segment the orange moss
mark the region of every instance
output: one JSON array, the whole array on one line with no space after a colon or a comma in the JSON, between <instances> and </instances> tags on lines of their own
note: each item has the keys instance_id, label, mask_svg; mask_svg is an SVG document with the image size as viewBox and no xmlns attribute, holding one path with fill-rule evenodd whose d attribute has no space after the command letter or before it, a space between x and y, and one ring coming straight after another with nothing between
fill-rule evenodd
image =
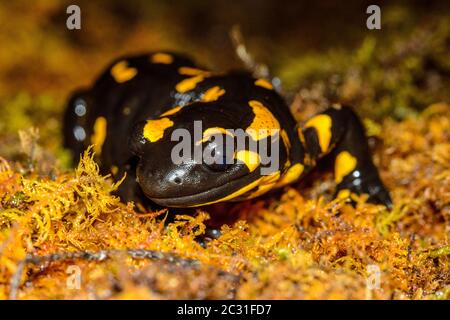
<instances>
[{"instance_id":1,"label":"orange moss","mask_svg":"<svg viewBox=\"0 0 450 320\"><path fill-rule=\"evenodd\" d=\"M448 230L450 199L449 106L443 104L429 107L419 118L411 118L399 123L386 120L379 131L383 144L378 147L375 156L383 177L392 193L395 205L392 210L366 203L364 197L353 197L357 204L353 208L346 199L332 200L319 184L301 187L287 186L281 196L273 195L238 204L233 209L238 219L234 224L222 226L222 235L203 246L195 239L204 234L210 216L207 207L193 214L177 215L172 223L165 222L171 210L138 215L132 203L124 204L110 193L118 186L101 175L90 151L85 152L76 170L57 174L52 178L40 174L37 169L20 173L21 164L0 159L0 297L7 298L10 293L10 283L19 263L27 254L44 255L63 251L135 249L155 250L163 254L158 259L138 259L124 253L113 255L106 260L89 262L82 259L68 259L49 263L27 264L21 278L29 284L19 287L18 298L183 298L304 299L368 298L423 299L448 298L450 280ZM68 276L65 271L69 265L78 265L82 271L83 287L79 290L70 290L63 286ZM375 265L380 271L380 289L368 290L366 284L369 265Z\"/></svg>"}]
</instances>

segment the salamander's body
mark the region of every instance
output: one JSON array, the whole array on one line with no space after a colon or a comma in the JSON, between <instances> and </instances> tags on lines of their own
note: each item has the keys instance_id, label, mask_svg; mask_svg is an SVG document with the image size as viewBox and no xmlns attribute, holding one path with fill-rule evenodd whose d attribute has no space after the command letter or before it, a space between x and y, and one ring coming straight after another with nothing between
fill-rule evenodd
<instances>
[{"instance_id":1,"label":"salamander's body","mask_svg":"<svg viewBox=\"0 0 450 320\"><path fill-rule=\"evenodd\" d=\"M169 53L152 53L115 60L89 89L79 91L71 97L65 116L65 145L72 149L75 157L92 143L103 172L112 172L116 179L128 174L118 193L125 200L141 201L145 198L163 206L187 207L252 198L301 179L325 155L331 153L335 156L335 175L339 193L368 193L372 201L390 205L391 201L371 160L363 128L355 114L347 107L331 108L307 121L304 128L298 127L284 101L267 80L254 78L245 73L215 74L197 67L189 59ZM174 152L180 144L180 136L184 133L191 134L193 151L196 146L214 156L214 161L208 162L194 156L182 162L174 160ZM235 142L242 131L247 139L243 145ZM263 145L271 161L264 161ZM223 146L230 141L233 147L231 151Z\"/></svg>"}]
</instances>

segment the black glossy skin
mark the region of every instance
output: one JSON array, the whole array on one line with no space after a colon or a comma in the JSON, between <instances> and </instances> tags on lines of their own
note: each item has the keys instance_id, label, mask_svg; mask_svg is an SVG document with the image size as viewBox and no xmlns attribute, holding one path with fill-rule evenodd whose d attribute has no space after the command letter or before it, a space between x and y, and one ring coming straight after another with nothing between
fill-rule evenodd
<instances>
[{"instance_id":1,"label":"black glossy skin","mask_svg":"<svg viewBox=\"0 0 450 320\"><path fill-rule=\"evenodd\" d=\"M391 206L390 198L371 159L363 128L357 116L347 106L339 109L330 108L323 113L331 120L329 147L324 151L318 146L321 134L316 127L298 128L285 102L275 90L254 84L256 80L246 73L208 75L191 90L181 93L174 89L178 83L193 76L180 74L180 67L198 68L188 59L171 53L171 63L155 63L150 60L151 54L120 58L112 63L90 88L76 92L69 101L64 121L65 145L73 151L74 159L78 160L80 153L90 145L96 118L105 117L107 125L106 136L98 158L103 173L109 173L113 167L118 169L113 176L119 180L127 172L127 177L120 187L119 194L125 201L135 200L145 204L148 199L161 205L176 207L187 207L208 204L222 199L234 201L247 198L254 190L250 190L232 199L226 199L230 195L261 178L260 167L251 173L246 165L238 162L221 170L213 170L203 163L173 164L170 157L171 151L176 142L171 140L172 131L182 127L192 132L194 120L202 120L203 129L211 127L220 127L230 129L246 129L256 117L248 102L254 100L261 102L273 115L287 134L290 144L280 143L279 156L282 176L297 163L305 168L293 181L300 179L313 168L324 155L331 153L336 155L347 150L357 161L353 171L348 173L338 185L338 191L346 189L356 193L368 193L371 201ZM154 143L143 138L143 129L148 119L157 119L161 114L177 106L182 106L181 110L167 117L174 123L172 127L166 129L162 138ZM137 70L136 75L127 81L117 82L109 70L120 61L126 61L129 67ZM224 89L225 93L212 102L201 102L205 91L216 86ZM78 140L74 133L78 129Z\"/></svg>"}]
</instances>

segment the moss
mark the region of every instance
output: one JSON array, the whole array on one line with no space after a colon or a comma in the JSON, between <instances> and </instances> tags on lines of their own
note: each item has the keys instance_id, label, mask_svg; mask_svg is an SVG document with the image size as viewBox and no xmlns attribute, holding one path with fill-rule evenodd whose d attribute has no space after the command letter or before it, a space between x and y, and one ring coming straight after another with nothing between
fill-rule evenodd
<instances>
[{"instance_id":1,"label":"moss","mask_svg":"<svg viewBox=\"0 0 450 320\"><path fill-rule=\"evenodd\" d=\"M287 187L281 195L250 201L237 205L238 219L234 224L222 226L222 236L203 247L195 240L203 234L210 216L207 207L193 215L177 215L173 222L166 223L167 210L145 214L137 214L132 203L124 204L110 194L117 186L107 177L101 176L89 150L85 153L74 171L59 173L52 179L33 171L21 174L17 163L3 160L0 181L2 192L0 215L1 228L0 275L2 282L8 284L25 254L43 255L65 251L70 252L126 249L131 248L153 250L197 262L194 269L187 265L177 267L176 259L143 260L124 255L115 256L107 261L88 262L81 258L56 261L47 265L45 273L39 272L39 265L28 264L21 278L30 284L20 287L18 298L89 298L93 290L98 297L119 298L195 298L208 297L257 299L376 298L437 298L447 294L450 279L448 245L448 215L450 180L448 150L450 143L447 132L450 107L441 105L438 112L427 109L422 116L399 123L385 120L380 132L385 145L375 153L384 178L393 194L395 205L392 210L366 203L364 197L356 198L357 204L354 209L345 199L331 201L313 196L315 187L302 187L302 196L296 187ZM67 279L66 268L73 264L82 267L84 288L77 291L68 291L57 284ZM367 265L377 265L381 273L381 288L367 291ZM221 278L207 294L199 288L207 285L218 273L234 275ZM192 284L177 295L175 289L187 280ZM9 284L1 287L1 296L8 297ZM391 165L383 164L381 159L388 156ZM149 285L156 280L158 289ZM422 136L424 141L413 141Z\"/></svg>"},{"instance_id":2,"label":"moss","mask_svg":"<svg viewBox=\"0 0 450 320\"><path fill-rule=\"evenodd\" d=\"M448 60L448 40L450 29L447 16L438 18L427 26L417 27L408 34L392 32L390 36L376 37L368 34L357 49L331 49L327 52L292 56L279 67L279 73L287 89L301 88L299 99L303 105L310 103L315 104L322 108L336 102L351 104L360 114L379 120L389 115L400 120L412 115L416 115L428 105L441 101L448 101L449 71L448 64L443 61Z\"/></svg>"}]
</instances>

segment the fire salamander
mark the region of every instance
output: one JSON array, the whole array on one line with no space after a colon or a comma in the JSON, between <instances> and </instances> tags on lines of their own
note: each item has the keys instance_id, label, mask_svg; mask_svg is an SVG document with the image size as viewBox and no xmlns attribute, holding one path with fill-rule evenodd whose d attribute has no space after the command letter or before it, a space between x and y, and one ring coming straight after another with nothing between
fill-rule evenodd
<instances>
[{"instance_id":1,"label":"fire salamander","mask_svg":"<svg viewBox=\"0 0 450 320\"><path fill-rule=\"evenodd\" d=\"M326 154L334 158L334 173L337 186L336 197L346 197L352 193L369 195L369 201L391 206L391 199L371 158L363 127L356 114L347 106L332 107L306 121L303 126L298 125L291 114L287 104L267 79L256 79L246 73L216 74L198 67L188 58L170 53L159 52L121 58L113 62L90 88L75 92L69 101L64 120L65 145L72 150L76 160L84 149L92 144L103 173L111 173L116 180L126 176L118 191L123 201L144 201L170 207L192 207L227 201L235 201L257 197L275 188L279 188L303 178ZM192 145L208 149L216 160L210 163L194 158L180 163L173 161L173 153L179 143L173 134L180 129L194 136ZM271 139L269 147L275 154L278 165L267 174L261 174L267 165L258 149L250 149L251 142L260 143ZM233 129L247 134L248 141L231 153L210 136L217 134L236 145ZM201 122L201 132L195 136L195 122ZM277 149L273 148L273 141L279 141ZM232 164L220 159L232 159Z\"/></svg>"}]
</instances>

